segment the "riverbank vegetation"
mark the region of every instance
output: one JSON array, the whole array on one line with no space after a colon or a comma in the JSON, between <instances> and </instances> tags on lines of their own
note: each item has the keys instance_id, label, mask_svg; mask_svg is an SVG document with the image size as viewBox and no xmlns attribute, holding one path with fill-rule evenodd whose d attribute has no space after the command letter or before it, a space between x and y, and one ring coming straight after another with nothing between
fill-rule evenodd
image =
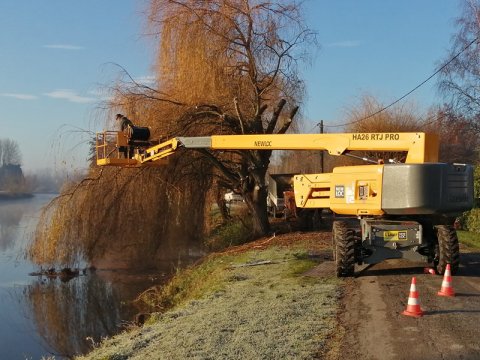
<instances>
[{"instance_id":1,"label":"riverbank vegetation","mask_svg":"<svg viewBox=\"0 0 480 360\"><path fill-rule=\"evenodd\" d=\"M208 229L208 234L205 238L204 243L207 251L220 251L229 247L239 245L247 242L253 240L252 231L252 223L248 214L248 210L243 202L239 202L237 203L231 203L227 205L228 218L224 218L217 206L213 206L210 211L209 218L210 229Z\"/></svg>"}]
</instances>

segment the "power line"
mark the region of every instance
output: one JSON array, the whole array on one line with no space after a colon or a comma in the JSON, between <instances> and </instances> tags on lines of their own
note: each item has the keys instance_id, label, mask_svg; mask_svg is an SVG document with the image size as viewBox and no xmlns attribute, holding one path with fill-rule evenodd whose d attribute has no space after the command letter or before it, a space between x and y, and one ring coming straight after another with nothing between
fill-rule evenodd
<instances>
[{"instance_id":1,"label":"power line","mask_svg":"<svg viewBox=\"0 0 480 360\"><path fill-rule=\"evenodd\" d=\"M426 127L439 121L444 119L446 117L451 115L451 114L444 112L442 114L438 114L432 115L426 118L421 125L421 128L425 129Z\"/></svg>"},{"instance_id":2,"label":"power line","mask_svg":"<svg viewBox=\"0 0 480 360\"><path fill-rule=\"evenodd\" d=\"M312 133L319 125L320 127L320 123L321 122L317 123L308 131L308 133Z\"/></svg>"},{"instance_id":3,"label":"power line","mask_svg":"<svg viewBox=\"0 0 480 360\"><path fill-rule=\"evenodd\" d=\"M420 129L424 129L429 126L446 118L453 116L452 112L446 111L438 111L437 114L434 114L424 119L422 124L421 125Z\"/></svg>"},{"instance_id":4,"label":"power line","mask_svg":"<svg viewBox=\"0 0 480 360\"><path fill-rule=\"evenodd\" d=\"M464 52L471 46L479 40L479 37L477 37L468 44L459 52L454 56L446 63L431 75L415 87L393 102L379 110L363 118L346 123L337 125L325 125L325 127L340 127L349 125L357 123L371 118L388 109L404 99L412 93L418 89L434 77L444 69L455 60Z\"/></svg>"}]
</instances>

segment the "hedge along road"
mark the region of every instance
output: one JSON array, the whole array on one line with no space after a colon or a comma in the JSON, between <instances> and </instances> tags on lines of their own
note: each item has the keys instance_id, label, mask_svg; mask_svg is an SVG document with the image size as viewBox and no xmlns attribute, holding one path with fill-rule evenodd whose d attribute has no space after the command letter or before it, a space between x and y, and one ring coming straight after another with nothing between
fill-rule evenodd
<instances>
[{"instance_id":1,"label":"hedge along road","mask_svg":"<svg viewBox=\"0 0 480 360\"><path fill-rule=\"evenodd\" d=\"M401 359L416 360L439 359L480 359L480 253L462 249L460 269L452 279L452 286L456 294L455 298L438 296L437 292L441 289L443 277L438 275L424 274L423 264L413 264L403 260L391 260L365 269L356 274L355 278L346 280L337 334L337 346L333 346L330 355L331 359ZM400 314L406 309L412 276L416 277L418 294L421 308L424 312L424 316L419 318L410 317Z\"/></svg>"}]
</instances>

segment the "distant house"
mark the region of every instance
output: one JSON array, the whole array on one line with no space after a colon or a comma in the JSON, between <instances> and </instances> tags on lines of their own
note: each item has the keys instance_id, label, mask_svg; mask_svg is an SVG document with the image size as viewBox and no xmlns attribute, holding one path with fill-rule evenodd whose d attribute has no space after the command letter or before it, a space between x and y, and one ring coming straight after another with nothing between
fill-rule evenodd
<instances>
[{"instance_id":1,"label":"distant house","mask_svg":"<svg viewBox=\"0 0 480 360\"><path fill-rule=\"evenodd\" d=\"M25 179L20 165L8 164L9 165L4 165L0 167L0 190L13 190L18 189L23 187L25 183Z\"/></svg>"}]
</instances>

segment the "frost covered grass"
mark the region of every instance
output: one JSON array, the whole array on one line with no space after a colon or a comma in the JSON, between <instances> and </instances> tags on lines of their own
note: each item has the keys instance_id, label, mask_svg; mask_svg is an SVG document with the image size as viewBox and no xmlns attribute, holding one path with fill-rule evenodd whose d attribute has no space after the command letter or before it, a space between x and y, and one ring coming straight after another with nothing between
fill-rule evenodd
<instances>
[{"instance_id":1,"label":"frost covered grass","mask_svg":"<svg viewBox=\"0 0 480 360\"><path fill-rule=\"evenodd\" d=\"M317 264L309 255L308 249L303 248L301 243L286 248L277 246L264 249L235 253L227 253L209 257L201 264L178 274L170 292L170 310L154 315L144 327L123 333L106 341L84 359L237 359L273 359L286 358L305 359L318 358L325 349L326 340L335 328L339 287L338 280L332 276L322 277L304 277L303 273ZM180 281L185 275L189 280Z\"/></svg>"}]
</instances>

